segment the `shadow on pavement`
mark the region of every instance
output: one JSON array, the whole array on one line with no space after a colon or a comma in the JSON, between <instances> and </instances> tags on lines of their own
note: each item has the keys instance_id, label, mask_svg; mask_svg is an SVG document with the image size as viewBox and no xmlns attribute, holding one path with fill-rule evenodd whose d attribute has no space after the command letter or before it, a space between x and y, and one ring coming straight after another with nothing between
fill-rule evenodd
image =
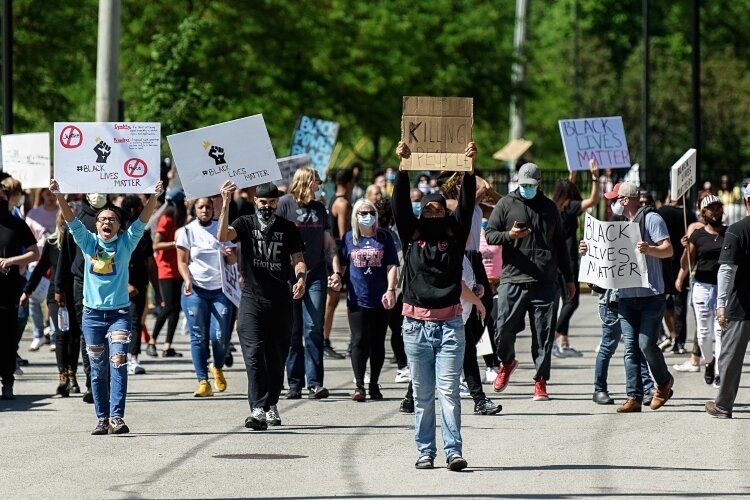
<instances>
[{"instance_id":1,"label":"shadow on pavement","mask_svg":"<svg viewBox=\"0 0 750 500\"><path fill-rule=\"evenodd\" d=\"M45 395L16 395L16 400L0 401L0 413L5 412L17 412L33 410L48 411L54 411L50 408L44 408L50 406L50 402L41 402L42 400L46 400L51 396Z\"/></svg>"}]
</instances>

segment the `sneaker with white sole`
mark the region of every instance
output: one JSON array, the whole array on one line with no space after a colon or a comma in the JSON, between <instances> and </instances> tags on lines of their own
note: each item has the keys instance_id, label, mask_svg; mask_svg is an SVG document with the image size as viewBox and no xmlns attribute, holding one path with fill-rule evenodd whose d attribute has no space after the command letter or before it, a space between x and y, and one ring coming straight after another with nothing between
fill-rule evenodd
<instances>
[{"instance_id":1,"label":"sneaker with white sole","mask_svg":"<svg viewBox=\"0 0 750 500\"><path fill-rule=\"evenodd\" d=\"M255 430L267 430L268 425L266 417L266 412L261 408L254 408L251 413L251 414L245 421L245 427Z\"/></svg>"},{"instance_id":2,"label":"sneaker with white sole","mask_svg":"<svg viewBox=\"0 0 750 500\"><path fill-rule=\"evenodd\" d=\"M395 383L407 383L411 381L411 377L409 367L408 369L408 366L404 368L397 371L395 378Z\"/></svg>"},{"instance_id":3,"label":"sneaker with white sole","mask_svg":"<svg viewBox=\"0 0 750 500\"><path fill-rule=\"evenodd\" d=\"M132 359L128 361L128 375L142 375L146 373L146 370L142 367L137 359Z\"/></svg>"},{"instance_id":4,"label":"sneaker with white sole","mask_svg":"<svg viewBox=\"0 0 750 500\"><path fill-rule=\"evenodd\" d=\"M682 363L673 365L673 369L679 372L687 372L696 373L700 371L700 365L694 365L689 358Z\"/></svg>"},{"instance_id":5,"label":"sneaker with white sole","mask_svg":"<svg viewBox=\"0 0 750 500\"><path fill-rule=\"evenodd\" d=\"M278 410L277 405L271 405L269 409L266 413L266 417L267 425L272 426L281 426L281 418Z\"/></svg>"},{"instance_id":6,"label":"sneaker with white sole","mask_svg":"<svg viewBox=\"0 0 750 500\"><path fill-rule=\"evenodd\" d=\"M45 338L43 337L37 337L39 338L34 338L28 348L28 351L33 352L35 352L39 350L41 346L45 345Z\"/></svg>"}]
</instances>

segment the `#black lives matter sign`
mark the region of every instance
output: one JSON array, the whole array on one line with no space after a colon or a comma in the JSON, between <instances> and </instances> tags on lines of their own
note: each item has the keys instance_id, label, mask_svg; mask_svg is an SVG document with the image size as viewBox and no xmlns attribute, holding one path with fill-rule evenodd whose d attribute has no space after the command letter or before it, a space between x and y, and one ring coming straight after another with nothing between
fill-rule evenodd
<instances>
[{"instance_id":1,"label":"#black lives matter sign","mask_svg":"<svg viewBox=\"0 0 750 500\"><path fill-rule=\"evenodd\" d=\"M631 163L622 118L614 115L614 117L592 118L559 120L559 126L569 171L589 170L589 161L595 158L600 168L631 168Z\"/></svg>"},{"instance_id":2,"label":"#black lives matter sign","mask_svg":"<svg viewBox=\"0 0 750 500\"><path fill-rule=\"evenodd\" d=\"M466 146L472 140L473 120L473 99L457 97L403 97L403 104L401 140L412 150L410 158L401 160L401 167L406 170L419 170L472 171L472 160L465 155Z\"/></svg>"},{"instance_id":3,"label":"#black lives matter sign","mask_svg":"<svg viewBox=\"0 0 750 500\"><path fill-rule=\"evenodd\" d=\"M679 199L690 190L696 181L696 150L691 148L670 168L670 195L672 199Z\"/></svg>"}]
</instances>

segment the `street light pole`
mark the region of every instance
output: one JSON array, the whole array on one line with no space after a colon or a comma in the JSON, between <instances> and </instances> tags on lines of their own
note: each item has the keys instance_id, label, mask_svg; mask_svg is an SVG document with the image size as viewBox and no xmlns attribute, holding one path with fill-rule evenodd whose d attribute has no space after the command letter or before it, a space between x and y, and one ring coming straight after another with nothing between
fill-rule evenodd
<instances>
[{"instance_id":1,"label":"street light pole","mask_svg":"<svg viewBox=\"0 0 750 500\"><path fill-rule=\"evenodd\" d=\"M99 7L97 58L96 95L96 121L116 121L118 112L119 45L121 0L99 0Z\"/></svg>"}]
</instances>

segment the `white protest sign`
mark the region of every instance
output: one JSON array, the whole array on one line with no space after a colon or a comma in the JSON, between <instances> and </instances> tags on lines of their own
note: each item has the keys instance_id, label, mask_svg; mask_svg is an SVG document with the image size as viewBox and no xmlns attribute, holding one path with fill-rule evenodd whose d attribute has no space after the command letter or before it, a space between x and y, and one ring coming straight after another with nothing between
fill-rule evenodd
<instances>
[{"instance_id":1,"label":"white protest sign","mask_svg":"<svg viewBox=\"0 0 750 500\"><path fill-rule=\"evenodd\" d=\"M252 116L168 136L167 139L187 198L192 199L218 194L224 181L231 180L240 189L278 180L282 178L262 115Z\"/></svg>"},{"instance_id":2,"label":"white protest sign","mask_svg":"<svg viewBox=\"0 0 750 500\"><path fill-rule=\"evenodd\" d=\"M148 122L55 122L54 127L54 177L58 181L61 193L153 193L160 178L160 152L161 136L160 123Z\"/></svg>"},{"instance_id":3,"label":"white protest sign","mask_svg":"<svg viewBox=\"0 0 750 500\"><path fill-rule=\"evenodd\" d=\"M589 170L589 160L596 159L600 168L631 168L631 163L622 118L615 115L615 117L590 118L559 120L559 126L569 170Z\"/></svg>"},{"instance_id":4,"label":"white protest sign","mask_svg":"<svg viewBox=\"0 0 750 500\"><path fill-rule=\"evenodd\" d=\"M681 158L670 168L670 197L674 200L681 198L696 183L696 150L692 148L685 152Z\"/></svg>"},{"instance_id":5,"label":"white protest sign","mask_svg":"<svg viewBox=\"0 0 750 500\"><path fill-rule=\"evenodd\" d=\"M606 289L616 289L649 287L648 273L644 255L637 251L636 245L641 239L639 224L632 222L602 222L585 213L585 218L583 239L586 243L588 248L586 254L582 256L579 274L579 281L596 285Z\"/></svg>"},{"instance_id":6,"label":"white protest sign","mask_svg":"<svg viewBox=\"0 0 750 500\"><path fill-rule=\"evenodd\" d=\"M50 186L50 137L48 132L38 133L12 134L2 136L2 170L21 182L24 189L42 188Z\"/></svg>"},{"instance_id":7,"label":"white protest sign","mask_svg":"<svg viewBox=\"0 0 750 500\"><path fill-rule=\"evenodd\" d=\"M221 268L222 290L226 297L237 307L239 307L241 298L241 288L239 278L240 277L238 264L227 265L222 253L220 260Z\"/></svg>"}]
</instances>

